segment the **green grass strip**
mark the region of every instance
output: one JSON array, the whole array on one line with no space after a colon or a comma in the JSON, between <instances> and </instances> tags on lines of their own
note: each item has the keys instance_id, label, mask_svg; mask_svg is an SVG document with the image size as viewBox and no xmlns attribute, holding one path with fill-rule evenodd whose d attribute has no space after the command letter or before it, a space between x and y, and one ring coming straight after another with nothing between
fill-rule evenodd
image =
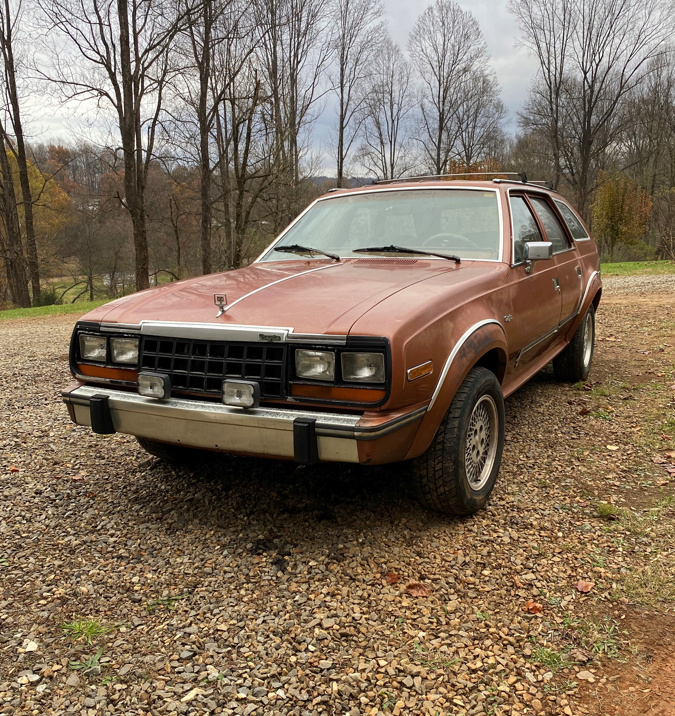
<instances>
[{"instance_id":1,"label":"green grass strip","mask_svg":"<svg viewBox=\"0 0 675 716\"><path fill-rule=\"evenodd\" d=\"M80 302L73 304L44 306L31 308L19 308L0 311L0 321L7 320L49 316L55 315L76 314L83 314L93 309L110 301L112 299L104 299L91 302Z\"/></svg>"}]
</instances>

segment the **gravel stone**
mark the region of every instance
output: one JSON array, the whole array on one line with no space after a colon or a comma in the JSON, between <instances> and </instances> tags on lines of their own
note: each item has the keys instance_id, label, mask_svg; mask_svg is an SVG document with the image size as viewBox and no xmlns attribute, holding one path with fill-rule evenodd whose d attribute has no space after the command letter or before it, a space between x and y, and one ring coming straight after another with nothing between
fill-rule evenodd
<instances>
[{"instance_id":1,"label":"gravel stone","mask_svg":"<svg viewBox=\"0 0 675 716\"><path fill-rule=\"evenodd\" d=\"M184 467L166 465L142 452L133 438L120 434L100 436L70 422L58 392L68 383L67 346L75 318L65 316L0 322L0 654L0 714L128 716L215 713L227 715L349 716L509 714L584 715L579 693L595 687L572 668L555 671L541 662L541 649L562 649L566 619L591 619L597 610L617 603L608 597L613 584L645 562L645 543L618 521L619 543L595 513L597 501L619 502L623 491L669 473L636 448L639 409L665 416L672 393L649 392L649 403L613 398L557 383L545 370L508 400L504 461L495 492L485 511L461 521L421 510L410 496L406 465L373 467L322 464L308 468L288 463L219 456ZM671 339L655 318L653 332L646 335L639 301L675 293L675 276L605 278L605 299L634 293L634 299L600 305L593 380L610 387L658 380L675 362ZM90 644L60 628L78 619L93 620L104 629ZM404 590L411 581L431 585L432 597L412 598ZM72 671L70 664L94 659L102 647L97 669ZM603 678L602 667L596 661L585 666L596 683ZM612 414L611 422L581 412L586 407ZM588 595L573 589L580 579L596 584ZM529 599L543 604L540 615L525 611ZM631 374L624 357L642 361ZM593 551L602 552L602 561L589 562ZM401 576L394 585L384 577L391 573Z\"/></svg>"}]
</instances>

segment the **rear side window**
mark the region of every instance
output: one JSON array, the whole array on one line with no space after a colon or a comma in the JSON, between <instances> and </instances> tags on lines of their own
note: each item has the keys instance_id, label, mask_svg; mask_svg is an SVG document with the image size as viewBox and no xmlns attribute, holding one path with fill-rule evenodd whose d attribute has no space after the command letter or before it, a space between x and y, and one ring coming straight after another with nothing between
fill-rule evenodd
<instances>
[{"instance_id":1,"label":"rear side window","mask_svg":"<svg viewBox=\"0 0 675 716\"><path fill-rule=\"evenodd\" d=\"M546 232L548 239L553 245L553 254L558 253L566 250L570 248L570 243L559 220L552 209L544 199L531 196L530 199L541 222Z\"/></svg>"},{"instance_id":2,"label":"rear side window","mask_svg":"<svg viewBox=\"0 0 675 716\"><path fill-rule=\"evenodd\" d=\"M566 224L575 240L581 240L588 239L589 237L587 232L572 210L563 201L556 200L555 202Z\"/></svg>"},{"instance_id":3,"label":"rear side window","mask_svg":"<svg viewBox=\"0 0 675 716\"><path fill-rule=\"evenodd\" d=\"M526 242L544 241L543 240L536 221L524 199L522 196L512 196L510 200L513 229L513 263L515 264L524 261L524 246Z\"/></svg>"}]
</instances>

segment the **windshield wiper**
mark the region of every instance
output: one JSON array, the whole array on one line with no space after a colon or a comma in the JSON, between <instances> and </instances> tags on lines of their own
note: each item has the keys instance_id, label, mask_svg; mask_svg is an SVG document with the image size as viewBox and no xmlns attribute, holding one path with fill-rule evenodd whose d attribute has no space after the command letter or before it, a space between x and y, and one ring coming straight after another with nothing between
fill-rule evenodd
<instances>
[{"instance_id":1,"label":"windshield wiper","mask_svg":"<svg viewBox=\"0 0 675 716\"><path fill-rule=\"evenodd\" d=\"M352 250L353 253L405 253L425 255L437 257L455 261L457 263L461 263L461 258L457 256L411 248L389 245L390 246L371 247L361 248Z\"/></svg>"},{"instance_id":2,"label":"windshield wiper","mask_svg":"<svg viewBox=\"0 0 675 716\"><path fill-rule=\"evenodd\" d=\"M275 247L274 251L287 253L308 254L319 254L327 257L339 262L341 260L338 255L324 251L323 250L295 244L285 246Z\"/></svg>"}]
</instances>

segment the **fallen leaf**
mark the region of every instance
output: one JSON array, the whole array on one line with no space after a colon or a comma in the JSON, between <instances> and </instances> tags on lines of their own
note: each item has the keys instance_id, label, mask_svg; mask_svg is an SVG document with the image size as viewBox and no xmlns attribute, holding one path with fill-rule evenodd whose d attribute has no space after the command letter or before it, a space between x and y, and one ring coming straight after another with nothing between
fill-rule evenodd
<instances>
[{"instance_id":1,"label":"fallen leaf","mask_svg":"<svg viewBox=\"0 0 675 716\"><path fill-rule=\"evenodd\" d=\"M591 391L592 389L592 384L588 383L584 383L586 384L583 384L583 390L586 391Z\"/></svg>"},{"instance_id":2,"label":"fallen leaf","mask_svg":"<svg viewBox=\"0 0 675 716\"><path fill-rule=\"evenodd\" d=\"M586 593L590 592L595 585L594 583L581 580L574 585L579 592Z\"/></svg>"},{"instance_id":3,"label":"fallen leaf","mask_svg":"<svg viewBox=\"0 0 675 716\"><path fill-rule=\"evenodd\" d=\"M543 607L541 604L537 603L533 600L529 600L524 607L526 611L532 614L541 614L543 611Z\"/></svg>"},{"instance_id":4,"label":"fallen leaf","mask_svg":"<svg viewBox=\"0 0 675 716\"><path fill-rule=\"evenodd\" d=\"M13 473L15 473L19 472L19 468L15 466L11 465L9 467L9 471Z\"/></svg>"},{"instance_id":5,"label":"fallen leaf","mask_svg":"<svg viewBox=\"0 0 675 716\"><path fill-rule=\"evenodd\" d=\"M569 656L575 661L582 663L587 663L593 660L593 654L581 648L577 648L570 651Z\"/></svg>"},{"instance_id":6,"label":"fallen leaf","mask_svg":"<svg viewBox=\"0 0 675 716\"><path fill-rule=\"evenodd\" d=\"M606 448L611 451L616 451L620 449L620 446L608 445L607 444Z\"/></svg>"},{"instance_id":7,"label":"fallen leaf","mask_svg":"<svg viewBox=\"0 0 675 716\"><path fill-rule=\"evenodd\" d=\"M663 453L670 459L675 461L675 450L667 450Z\"/></svg>"},{"instance_id":8,"label":"fallen leaf","mask_svg":"<svg viewBox=\"0 0 675 716\"><path fill-rule=\"evenodd\" d=\"M429 597L431 594L431 589L427 586L423 584L415 582L411 582L406 586L405 591L410 595L414 597Z\"/></svg>"},{"instance_id":9,"label":"fallen leaf","mask_svg":"<svg viewBox=\"0 0 675 716\"><path fill-rule=\"evenodd\" d=\"M666 471L670 474L675 474L675 465L665 465L664 467Z\"/></svg>"},{"instance_id":10,"label":"fallen leaf","mask_svg":"<svg viewBox=\"0 0 675 716\"><path fill-rule=\"evenodd\" d=\"M579 410L578 414L581 415L581 416L590 414L592 412L589 408L585 407L580 410Z\"/></svg>"},{"instance_id":11,"label":"fallen leaf","mask_svg":"<svg viewBox=\"0 0 675 716\"><path fill-rule=\"evenodd\" d=\"M523 583L521 582L517 576L512 576L512 578L516 587L520 589L524 587Z\"/></svg>"},{"instance_id":12,"label":"fallen leaf","mask_svg":"<svg viewBox=\"0 0 675 716\"><path fill-rule=\"evenodd\" d=\"M657 480L656 483L657 486L664 486L668 484L668 481L666 480Z\"/></svg>"},{"instance_id":13,"label":"fallen leaf","mask_svg":"<svg viewBox=\"0 0 675 716\"><path fill-rule=\"evenodd\" d=\"M390 572L385 575L385 578L388 584L392 585L397 583L400 579L400 575L392 572Z\"/></svg>"}]
</instances>

